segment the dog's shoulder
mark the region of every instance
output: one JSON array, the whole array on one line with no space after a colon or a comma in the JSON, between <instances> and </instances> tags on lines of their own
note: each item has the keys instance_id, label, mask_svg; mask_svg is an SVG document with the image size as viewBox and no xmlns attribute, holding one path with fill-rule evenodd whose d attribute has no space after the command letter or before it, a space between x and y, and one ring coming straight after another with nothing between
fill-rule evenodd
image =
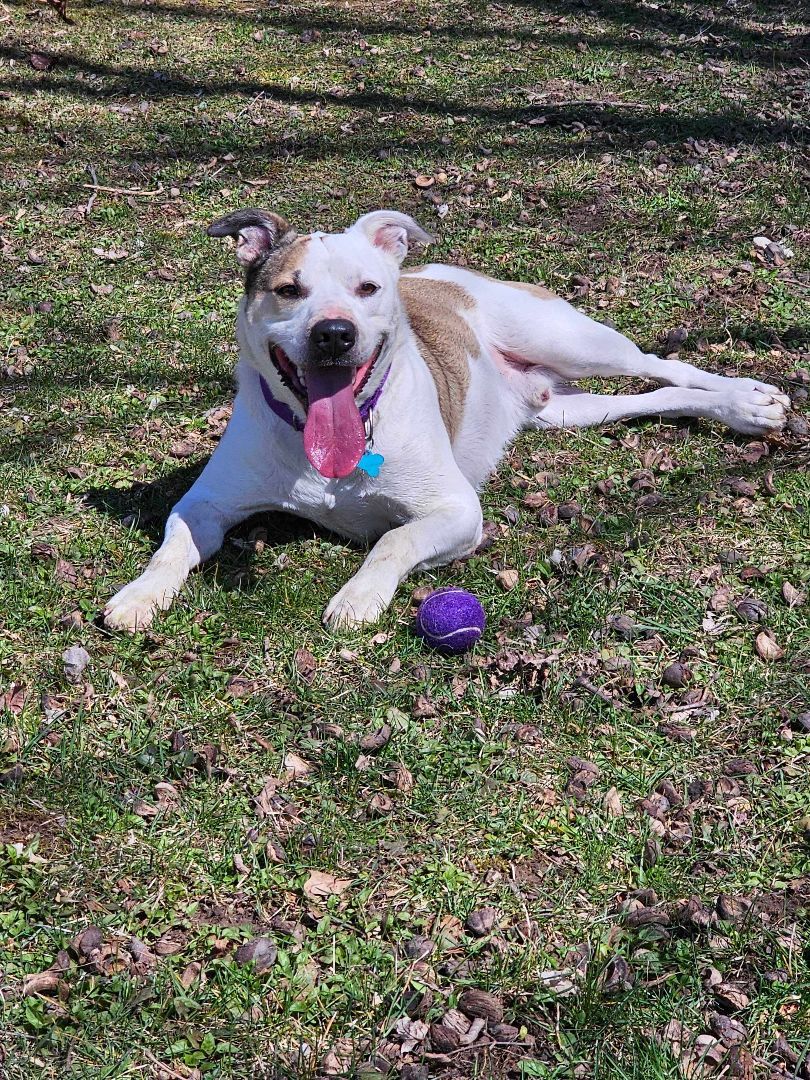
<instances>
[{"instance_id":1,"label":"dog's shoulder","mask_svg":"<svg viewBox=\"0 0 810 1080\"><path fill-rule=\"evenodd\" d=\"M452 441L459 430L470 381L469 361L480 353L480 342L468 318L476 306L476 299L458 282L432 277L417 268L400 276L399 290L405 312L419 349L435 383L443 421Z\"/></svg>"}]
</instances>

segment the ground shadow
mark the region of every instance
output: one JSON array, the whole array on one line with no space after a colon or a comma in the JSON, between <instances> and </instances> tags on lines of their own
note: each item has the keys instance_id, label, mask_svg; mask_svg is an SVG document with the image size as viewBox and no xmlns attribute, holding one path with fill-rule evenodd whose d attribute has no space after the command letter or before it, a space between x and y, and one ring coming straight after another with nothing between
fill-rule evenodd
<instances>
[{"instance_id":1,"label":"ground shadow","mask_svg":"<svg viewBox=\"0 0 810 1080\"><path fill-rule=\"evenodd\" d=\"M589 35L584 30L559 28L558 17L595 15L610 24L613 33L594 38L594 45L622 48L638 52L660 52L661 43L628 36L621 31L673 34L673 40L666 45L678 53L692 51L695 44L716 54L733 55L770 66L775 63L802 63L807 39L787 34L776 25L767 29L745 26L738 21L713 12L709 17L698 11L692 13L630 3L614 3L610 0L564 0L555 4L540 0L511 0L511 6L524 11L507 12L509 16L525 19L525 9L530 9L534 25L501 25L488 4L479 4L452 22L442 22L432 15L397 18L363 12L362 17L324 5L322 11L291 12L282 8L242 12L200 3L170 4L157 0L140 3L122 3L118 0L94 0L86 9L102 8L130 17L144 14L166 20L222 22L253 28L258 27L299 35L343 35L352 36L394 35L422 37L428 29L434 42L446 38L456 42L499 40L537 40L532 31L542 29L544 44L572 46ZM8 6L24 6L26 0L8 0Z\"/></svg>"},{"instance_id":2,"label":"ground shadow","mask_svg":"<svg viewBox=\"0 0 810 1080\"><path fill-rule=\"evenodd\" d=\"M84 74L111 80L113 85L98 90L95 84L54 72L44 79L33 76L0 80L0 89L56 94L64 92L94 98L143 92L146 87L151 98L227 95L232 94L254 98L261 95L281 104L303 106L330 101L342 107L375 113L408 111L429 116L465 115L500 127L511 122L526 123L543 113L547 124L593 124L597 116L601 128L610 134L656 136L674 141L713 138L721 142L775 142L790 136L801 139L808 130L796 122L753 117L751 111L731 104L721 111L684 115L674 112L658 112L654 104L640 111L611 102L600 103L598 109L588 103L489 104L412 94L405 95L371 88L337 94L328 90L310 91L264 80L245 77L197 80L169 71L146 72L139 66L96 61L65 50L51 54L58 68L75 68ZM2 46L0 56L22 64L28 61L27 51L14 46ZM174 152L173 157L201 157L195 140L195 155ZM343 157L348 149L342 142Z\"/></svg>"},{"instance_id":3,"label":"ground shadow","mask_svg":"<svg viewBox=\"0 0 810 1080\"><path fill-rule=\"evenodd\" d=\"M173 506L192 485L207 463L207 459L179 467L153 481L132 484L129 488L90 488L83 493L85 504L104 516L114 519L136 530L149 538L156 550L162 539L166 520ZM258 529L262 529L261 540L265 547L281 547L294 542L317 538L335 539L334 535L305 518L281 512L262 512L250 516L228 532L220 550L204 563L204 570L213 573L240 591L250 592L259 580L254 572L256 545L247 539ZM341 543L350 544L339 537ZM233 540L246 542L234 544Z\"/></svg>"}]
</instances>

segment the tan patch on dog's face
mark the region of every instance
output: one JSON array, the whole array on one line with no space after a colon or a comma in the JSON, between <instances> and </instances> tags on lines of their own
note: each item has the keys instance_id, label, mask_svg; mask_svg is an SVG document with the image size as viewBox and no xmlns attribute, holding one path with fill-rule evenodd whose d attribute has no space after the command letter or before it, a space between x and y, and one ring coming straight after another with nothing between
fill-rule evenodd
<instances>
[{"instance_id":1,"label":"tan patch on dog's face","mask_svg":"<svg viewBox=\"0 0 810 1080\"><path fill-rule=\"evenodd\" d=\"M451 440L455 438L461 426L470 378L468 357L477 356L480 351L479 341L462 312L475 308L475 301L465 289L456 283L402 276L399 283L400 295L411 327L417 339L421 354L429 369L436 387L442 418Z\"/></svg>"},{"instance_id":2,"label":"tan patch on dog's face","mask_svg":"<svg viewBox=\"0 0 810 1080\"><path fill-rule=\"evenodd\" d=\"M311 236L294 237L290 242L281 244L265 261L257 274L254 289L265 292L272 292L284 285L297 283L299 274L305 258Z\"/></svg>"}]
</instances>

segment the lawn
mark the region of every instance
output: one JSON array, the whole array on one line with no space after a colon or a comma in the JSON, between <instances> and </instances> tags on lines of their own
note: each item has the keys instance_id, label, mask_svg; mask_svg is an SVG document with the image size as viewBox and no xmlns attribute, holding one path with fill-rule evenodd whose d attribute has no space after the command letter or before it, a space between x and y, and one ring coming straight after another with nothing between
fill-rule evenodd
<instances>
[{"instance_id":1,"label":"lawn","mask_svg":"<svg viewBox=\"0 0 810 1080\"><path fill-rule=\"evenodd\" d=\"M242 3L231 0L99 0L69 4L66 17L41 0L3 0L0 9L0 1054L2 1080L382 1076L636 1080L810 1077L810 474L810 248L807 33L797 3L571 0ZM146 634L111 635L97 621L105 599L146 565L173 500L189 486L223 431L231 398L238 278L227 246L204 235L213 217L251 203L282 213L301 229L339 229L378 206L409 211L438 238L431 257L550 287L643 345L722 372L764 376L792 394L796 410L783 436L754 442L707 422L656 422L521 437L483 494L488 544L468 560L406 582L378 628L333 637L319 625L324 604L361 562L362 552L291 517L246 522ZM452 583L474 589L488 609L488 633L472 655L452 660L427 651L410 631L414 590Z\"/></svg>"}]
</instances>

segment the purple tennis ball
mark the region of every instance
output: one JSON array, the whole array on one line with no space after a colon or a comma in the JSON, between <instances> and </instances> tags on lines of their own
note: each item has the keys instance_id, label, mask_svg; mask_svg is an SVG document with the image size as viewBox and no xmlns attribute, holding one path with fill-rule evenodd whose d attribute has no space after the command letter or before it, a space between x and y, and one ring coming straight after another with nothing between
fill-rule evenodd
<instances>
[{"instance_id":1,"label":"purple tennis ball","mask_svg":"<svg viewBox=\"0 0 810 1080\"><path fill-rule=\"evenodd\" d=\"M462 653L473 646L482 636L486 621L485 611L478 599L470 593L460 588L448 587L432 592L421 604L416 615L416 632L431 646L442 651L452 653Z\"/></svg>"}]
</instances>

